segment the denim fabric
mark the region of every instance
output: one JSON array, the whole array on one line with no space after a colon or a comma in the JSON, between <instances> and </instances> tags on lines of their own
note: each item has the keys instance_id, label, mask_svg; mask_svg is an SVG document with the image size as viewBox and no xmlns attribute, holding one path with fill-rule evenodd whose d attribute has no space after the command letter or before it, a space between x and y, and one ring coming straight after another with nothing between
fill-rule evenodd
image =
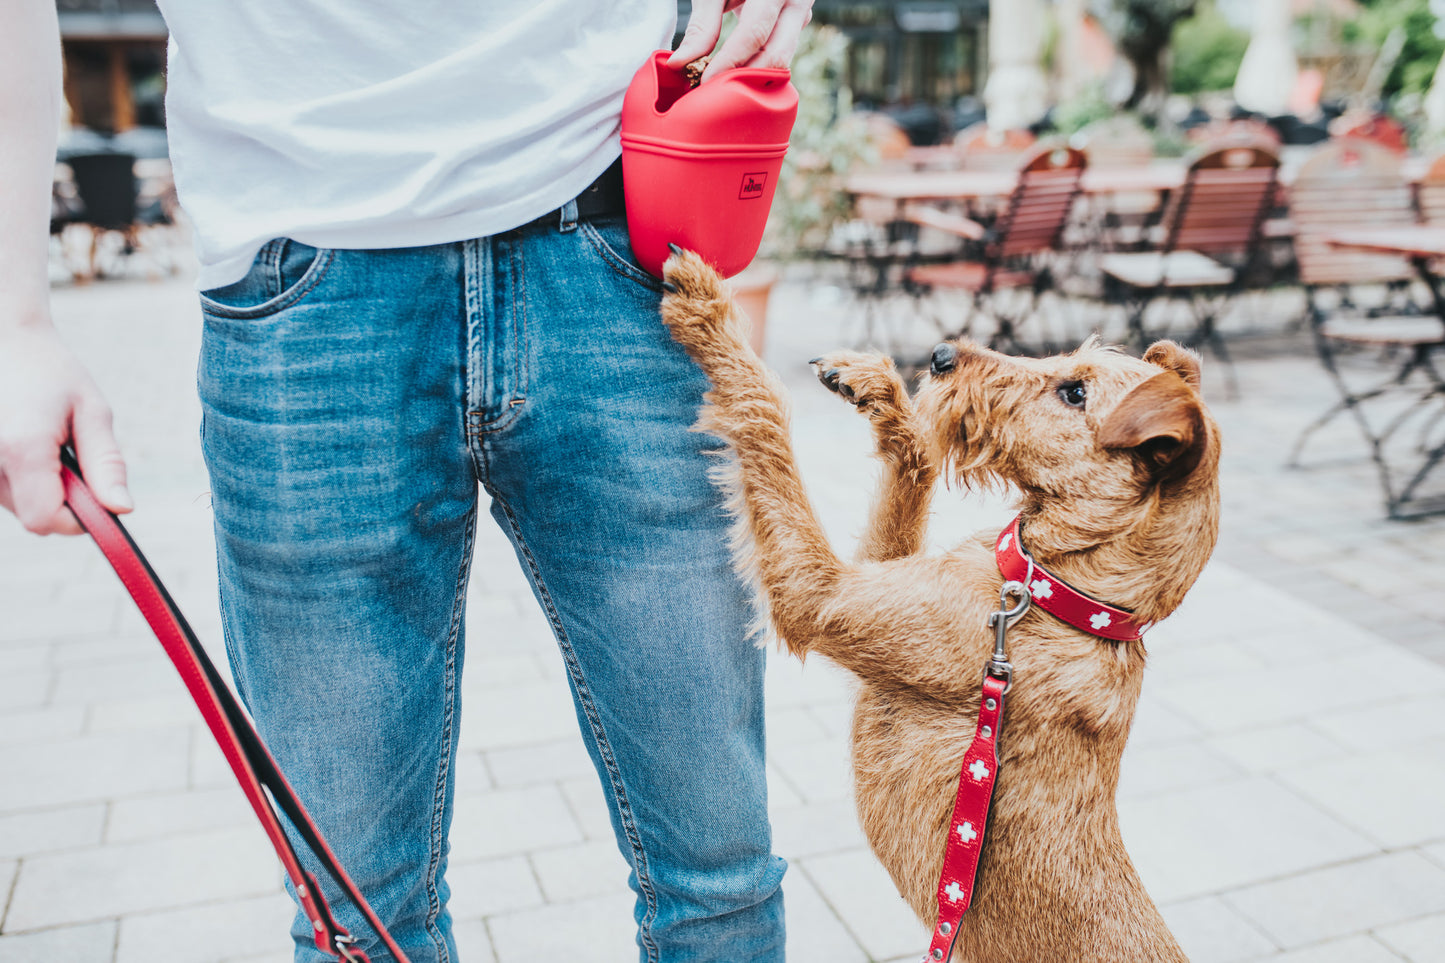
<instances>
[{"instance_id":1,"label":"denim fabric","mask_svg":"<svg viewBox=\"0 0 1445 963\"><path fill-rule=\"evenodd\" d=\"M200 363L204 453L211 473L226 642L237 684L275 756L347 868L414 963L455 960L445 878L457 744L464 605L481 482L557 637L584 738L602 782L619 846L631 868L641 960L782 960L782 860L771 854L763 757L763 654L746 636L747 602L726 558L726 515L706 474L715 440L690 430L706 381L660 324L658 284L631 262L622 219L579 222L564 215L501 235L431 248L323 251L280 238L265 245L244 280L201 295L205 326ZM387 959L356 912L333 896L340 919L378 963ZM320 961L304 916L293 927L297 961Z\"/></svg>"}]
</instances>

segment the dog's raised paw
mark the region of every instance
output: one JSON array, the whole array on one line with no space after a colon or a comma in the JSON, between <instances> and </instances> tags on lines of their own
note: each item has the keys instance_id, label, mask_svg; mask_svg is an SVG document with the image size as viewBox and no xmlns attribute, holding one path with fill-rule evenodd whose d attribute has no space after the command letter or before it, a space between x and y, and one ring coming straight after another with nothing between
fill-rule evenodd
<instances>
[{"instance_id":1,"label":"dog's raised paw","mask_svg":"<svg viewBox=\"0 0 1445 963\"><path fill-rule=\"evenodd\" d=\"M891 360L885 356L851 351L838 351L810 360L820 382L831 391L858 407L860 411L869 412L881 405L897 406L904 394L903 386Z\"/></svg>"},{"instance_id":2,"label":"dog's raised paw","mask_svg":"<svg viewBox=\"0 0 1445 963\"><path fill-rule=\"evenodd\" d=\"M662 285L665 292L664 305L671 301L687 301L701 305L727 297L723 282L714 269L695 253L684 249L675 244L670 244L671 255L664 264Z\"/></svg>"}]
</instances>

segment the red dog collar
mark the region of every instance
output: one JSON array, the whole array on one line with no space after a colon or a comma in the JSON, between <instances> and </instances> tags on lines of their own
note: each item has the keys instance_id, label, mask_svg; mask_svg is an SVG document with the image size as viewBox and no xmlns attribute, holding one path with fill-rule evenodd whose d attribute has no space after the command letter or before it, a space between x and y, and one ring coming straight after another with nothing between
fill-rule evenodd
<instances>
[{"instance_id":1,"label":"red dog collar","mask_svg":"<svg viewBox=\"0 0 1445 963\"><path fill-rule=\"evenodd\" d=\"M1139 623L1131 612L1102 602L1074 588L1036 563L1021 544L1021 515L1001 532L996 544L996 562L1004 578L1026 584L1033 603L1057 618L1089 634L1112 641L1138 641L1150 626L1146 623Z\"/></svg>"}]
</instances>

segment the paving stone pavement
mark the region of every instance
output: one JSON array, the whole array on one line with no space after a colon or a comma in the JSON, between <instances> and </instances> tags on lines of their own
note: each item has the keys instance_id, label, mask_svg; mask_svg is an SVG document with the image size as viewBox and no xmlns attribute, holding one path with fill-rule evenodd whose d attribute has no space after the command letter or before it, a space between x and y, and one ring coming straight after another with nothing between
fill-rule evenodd
<instances>
[{"instance_id":1,"label":"paving stone pavement","mask_svg":"<svg viewBox=\"0 0 1445 963\"><path fill-rule=\"evenodd\" d=\"M1303 341L1240 362L1241 399L1212 402L1225 434L1223 531L1218 552L1181 611L1149 635L1151 662L1118 796L1125 837L1141 875L1185 948L1197 963L1445 961L1445 516L1408 523L1384 521L1372 472L1346 423L1318 442L1326 464L1298 472L1280 467L1292 435L1331 399L1329 387ZM171 669L98 553L87 541L34 538L0 517L0 963L278 963L290 959L285 930L290 913L273 856ZM465 963L565 958L603 963L636 959L625 865L614 847L600 791L578 736L560 659L503 535L482 525L468 606L469 647L451 874L458 939ZM128 523L219 662L224 662L193 384L199 318L185 277L56 289L56 320L113 401L139 507ZM865 845L852 810L847 762L850 681L827 661L769 654L770 783L777 850L788 858L789 957L798 962L915 961L927 938ZM844 553L860 528L874 474L863 421L813 384L804 360L847 340L840 302L827 286L792 282L777 291L767 354L794 391L796 450L821 518ZM938 546L1010 517L1003 498L941 491L931 538ZM1208 394L1218 397L1218 365L1208 366Z\"/></svg>"}]
</instances>

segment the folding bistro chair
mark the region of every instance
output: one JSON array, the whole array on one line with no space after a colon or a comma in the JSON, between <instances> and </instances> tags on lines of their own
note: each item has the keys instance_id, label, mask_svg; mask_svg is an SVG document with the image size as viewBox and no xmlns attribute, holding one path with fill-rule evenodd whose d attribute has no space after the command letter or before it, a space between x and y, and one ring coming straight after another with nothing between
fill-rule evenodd
<instances>
[{"instance_id":1,"label":"folding bistro chair","mask_svg":"<svg viewBox=\"0 0 1445 963\"><path fill-rule=\"evenodd\" d=\"M1433 159L1417 184L1415 190L1416 207L1422 221L1431 224L1445 224L1445 154L1440 154Z\"/></svg>"},{"instance_id":2,"label":"folding bistro chair","mask_svg":"<svg viewBox=\"0 0 1445 963\"><path fill-rule=\"evenodd\" d=\"M1228 366L1230 358L1215 323L1227 302L1240 291L1259 248L1264 220L1274 203L1280 158L1271 147L1258 142L1207 147L1190 162L1184 183L1171 197L1163 219L1162 241L1155 251L1108 253L1098 260L1105 282L1105 297L1124 305L1128 340L1141 350L1153 337L1143 322L1146 311L1157 300L1187 301L1194 314L1194 329L1181 339L1192 345L1208 344ZM1229 371L1231 393L1235 389L1232 367Z\"/></svg>"},{"instance_id":3,"label":"folding bistro chair","mask_svg":"<svg viewBox=\"0 0 1445 963\"><path fill-rule=\"evenodd\" d=\"M1436 314L1422 312L1410 295L1418 272L1404 256L1355 250L1330 243L1330 234L1348 228L1406 226L1417 222L1414 201L1397 153L1368 141L1334 141L1316 151L1301 167L1291 188L1291 218L1296 227L1295 248L1300 278L1306 294L1308 320L1322 364L1341 398L1301 431L1287 463L1298 468L1305 445L1318 430L1347 411L1360 429L1376 466L1390 517L1397 518L1416 513L1412 501L1417 488L1442 454L1430 451L1427 433L1438 421L1418 417L1445 401L1445 385L1432 357L1445 346L1445 322ZM1405 424L1419 419L1422 431L1418 445L1390 443ZM1392 459L1422 462L1402 484L1402 467L1390 464ZM1375 304L1358 303L1373 288Z\"/></svg>"},{"instance_id":4,"label":"folding bistro chair","mask_svg":"<svg viewBox=\"0 0 1445 963\"><path fill-rule=\"evenodd\" d=\"M969 334L976 316L987 315L995 324L988 343L994 349L1023 353L1054 350L1062 345L1042 343L1026 347L1017 328L1035 312L1041 296L1056 287L1049 256L1058 249L1078 196L1086 161L1083 152L1069 147L1041 147L1031 152L1020 165L1016 185L991 226L954 212L922 204L908 205L902 214L909 222L946 232L966 241L971 257L945 263L914 266L906 274L907 281L921 294L941 289L962 291L970 298L963 324L945 332L952 336ZM1004 304L1003 294L1014 293L1014 304Z\"/></svg>"}]
</instances>

